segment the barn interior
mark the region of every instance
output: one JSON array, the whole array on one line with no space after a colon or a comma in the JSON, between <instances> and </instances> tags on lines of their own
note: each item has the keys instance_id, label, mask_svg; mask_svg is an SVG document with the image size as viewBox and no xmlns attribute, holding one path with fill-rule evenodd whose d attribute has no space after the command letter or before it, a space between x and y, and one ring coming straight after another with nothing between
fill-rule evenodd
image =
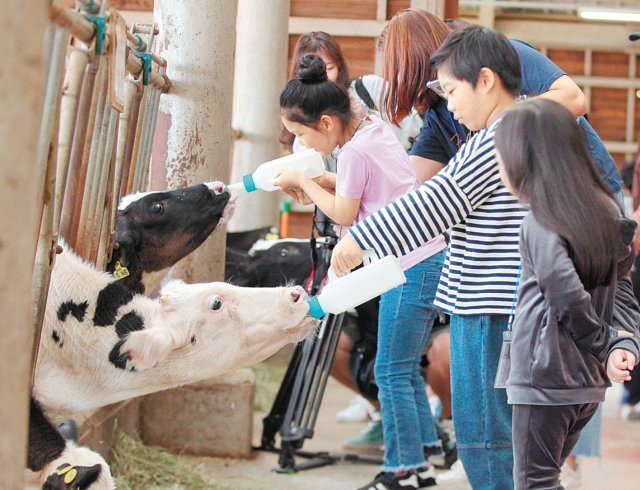
<instances>
[{"instance_id":1,"label":"barn interior","mask_svg":"<svg viewBox=\"0 0 640 490\"><path fill-rule=\"evenodd\" d=\"M384 72L379 37L391 18L404 8L421 8L443 19L459 19L498 30L506 36L528 42L569 75L586 96L588 120L603 141L623 176L636 161L640 140L640 5L634 0L270 0L31 0L6 4L0 39L6 48L0 99L4 112L1 129L5 158L0 170L2 213L0 264L5 271L0 304L0 397L2 489L40 488L26 470L29 433L29 397L32 392L57 242L62 237L81 257L101 270L108 270L114 252L118 203L122 196L142 192L178 189L214 181L235 184L261 164L287 155L279 140L282 130L278 100L289 73L296 42L306 32L323 31L335 36L344 54L351 79ZM355 394L327 375L340 326L329 323L326 328L334 335L327 345L311 342L307 352L289 345L256 367L245 368L205 381L126 400L74 417L81 426L79 444L102 454L111 466L119 488L227 488L240 489L357 488L378 471L382 453L346 455L342 441L368 428L366 419L347 425L336 421L335 414L349 405ZM281 192L256 192L240 195L232 219L219 227L197 248L161 274L191 283L229 280L230 244L243 242L245 253L257 238L308 239L315 235L313 205L302 206ZM570 488L600 489L612 486L635 488L640 460L640 417L621 416L622 386L611 387L604 403L600 457L580 457L581 482ZM305 436L288 433L289 445L284 444L280 426L293 402L276 396L288 366L293 372L304 408L296 420ZM137 459L163 458L172 455L148 471L158 473L172 465L183 464L165 480L137 480L118 476ZM438 470L438 486L444 489L471 489L462 471ZM128 456L121 452L124 440L140 447L161 447L169 451ZM306 371L290 362L297 355L314 366ZM281 251L279 260L290 263L294 259ZM174 475L193 472L191 481Z\"/></svg>"}]
</instances>

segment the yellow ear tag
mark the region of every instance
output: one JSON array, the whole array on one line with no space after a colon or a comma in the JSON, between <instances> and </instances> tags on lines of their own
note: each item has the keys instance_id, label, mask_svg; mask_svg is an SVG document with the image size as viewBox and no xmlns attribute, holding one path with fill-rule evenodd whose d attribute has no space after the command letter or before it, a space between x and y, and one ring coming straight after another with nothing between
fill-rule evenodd
<instances>
[{"instance_id":1,"label":"yellow ear tag","mask_svg":"<svg viewBox=\"0 0 640 490\"><path fill-rule=\"evenodd\" d=\"M113 276L118 280L122 279L129 276L130 274L127 268L126 267L121 265L119 261L117 261L115 265L115 269L113 273Z\"/></svg>"},{"instance_id":2,"label":"yellow ear tag","mask_svg":"<svg viewBox=\"0 0 640 490\"><path fill-rule=\"evenodd\" d=\"M69 465L67 465L67 466L61 469L56 473L59 475L63 475L73 469L73 466Z\"/></svg>"},{"instance_id":3,"label":"yellow ear tag","mask_svg":"<svg viewBox=\"0 0 640 490\"><path fill-rule=\"evenodd\" d=\"M74 468L67 472L64 478L64 482L67 484L71 484L69 483L73 482L77 475L77 470Z\"/></svg>"}]
</instances>

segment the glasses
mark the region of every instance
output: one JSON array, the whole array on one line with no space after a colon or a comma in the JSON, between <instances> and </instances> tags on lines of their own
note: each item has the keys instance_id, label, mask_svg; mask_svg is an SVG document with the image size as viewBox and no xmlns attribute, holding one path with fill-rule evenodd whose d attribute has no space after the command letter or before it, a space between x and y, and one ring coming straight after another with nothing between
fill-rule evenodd
<instances>
[{"instance_id":1,"label":"glasses","mask_svg":"<svg viewBox=\"0 0 640 490\"><path fill-rule=\"evenodd\" d=\"M446 100L446 96L440 84L439 80L436 80L438 79L427 82L426 86L433 91L439 96Z\"/></svg>"}]
</instances>

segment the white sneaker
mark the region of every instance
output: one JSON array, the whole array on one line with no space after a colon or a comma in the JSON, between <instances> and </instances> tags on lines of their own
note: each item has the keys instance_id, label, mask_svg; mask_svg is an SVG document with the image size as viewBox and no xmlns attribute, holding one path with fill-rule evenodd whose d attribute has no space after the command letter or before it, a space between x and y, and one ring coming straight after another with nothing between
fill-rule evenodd
<instances>
[{"instance_id":1,"label":"white sneaker","mask_svg":"<svg viewBox=\"0 0 640 490\"><path fill-rule=\"evenodd\" d=\"M375 407L370 402L360 395L359 395L352 399L348 407L336 413L335 417L337 422L342 423L355 423L366 422L371 418L371 414L375 411Z\"/></svg>"},{"instance_id":2,"label":"white sneaker","mask_svg":"<svg viewBox=\"0 0 640 490\"><path fill-rule=\"evenodd\" d=\"M462 464L459 459L451 466L450 470L436 476L437 482L443 481L460 480L466 480L467 478L466 473Z\"/></svg>"},{"instance_id":3,"label":"white sneaker","mask_svg":"<svg viewBox=\"0 0 640 490\"><path fill-rule=\"evenodd\" d=\"M576 463L576 470L573 469L565 462L561 468L560 481L562 487L566 490L581 489L581 476L580 467L578 463Z\"/></svg>"}]
</instances>

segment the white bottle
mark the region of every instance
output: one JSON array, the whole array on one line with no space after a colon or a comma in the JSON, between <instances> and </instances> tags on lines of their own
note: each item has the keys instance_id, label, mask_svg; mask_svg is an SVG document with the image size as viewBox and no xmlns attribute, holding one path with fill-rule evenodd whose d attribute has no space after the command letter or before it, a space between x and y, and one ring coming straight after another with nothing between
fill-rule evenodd
<instances>
[{"instance_id":1,"label":"white bottle","mask_svg":"<svg viewBox=\"0 0 640 490\"><path fill-rule=\"evenodd\" d=\"M338 277L329 281L319 295L311 297L308 301L310 314L313 318L321 318L328 313L337 314L342 313L363 303L406 282L406 278L395 256L387 256L382 259L342 277Z\"/></svg>"},{"instance_id":2,"label":"white bottle","mask_svg":"<svg viewBox=\"0 0 640 490\"><path fill-rule=\"evenodd\" d=\"M270 192L281 189L273 185L277 172L282 169L289 168L298 170L310 178L314 178L322 175L325 171L324 162L320 153L312 149L307 150L289 155L263 163L251 174L244 175L242 182L231 184L227 187L229 191L244 189L248 192L252 192L258 189Z\"/></svg>"}]
</instances>

